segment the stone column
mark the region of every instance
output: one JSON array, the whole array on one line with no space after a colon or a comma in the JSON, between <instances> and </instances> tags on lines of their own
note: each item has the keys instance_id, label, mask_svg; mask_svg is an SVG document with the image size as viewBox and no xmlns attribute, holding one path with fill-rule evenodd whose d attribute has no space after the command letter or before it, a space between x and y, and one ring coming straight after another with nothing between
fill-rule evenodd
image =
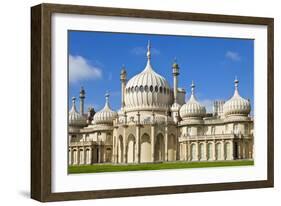
<instances>
[{"instance_id":1,"label":"stone column","mask_svg":"<svg viewBox=\"0 0 281 206\"><path fill-rule=\"evenodd\" d=\"M138 163L140 162L140 127L138 124L136 127L136 137L135 152L135 162Z\"/></svg>"},{"instance_id":2,"label":"stone column","mask_svg":"<svg viewBox=\"0 0 281 206\"><path fill-rule=\"evenodd\" d=\"M166 124L165 129L165 135L164 139L165 143L165 161L168 161L168 127Z\"/></svg>"},{"instance_id":3,"label":"stone column","mask_svg":"<svg viewBox=\"0 0 281 206\"><path fill-rule=\"evenodd\" d=\"M198 162L200 159L200 152L201 154L200 148L200 144L197 140L197 156L196 154L197 158Z\"/></svg>"},{"instance_id":4,"label":"stone column","mask_svg":"<svg viewBox=\"0 0 281 206\"><path fill-rule=\"evenodd\" d=\"M209 159L207 159L208 155L208 143L205 139L205 154L204 159L207 160Z\"/></svg>"},{"instance_id":5,"label":"stone column","mask_svg":"<svg viewBox=\"0 0 281 206\"><path fill-rule=\"evenodd\" d=\"M239 141L238 144L238 150L237 148L238 152L238 156L237 154L239 160L240 159L242 158L241 153L241 141Z\"/></svg>"},{"instance_id":6,"label":"stone column","mask_svg":"<svg viewBox=\"0 0 281 206\"><path fill-rule=\"evenodd\" d=\"M225 147L225 142L226 141L222 140L222 156L223 160L226 160L226 156Z\"/></svg>"},{"instance_id":7,"label":"stone column","mask_svg":"<svg viewBox=\"0 0 281 206\"><path fill-rule=\"evenodd\" d=\"M126 126L123 131L123 163L127 163L127 158L126 143L126 138L127 140L126 135Z\"/></svg>"},{"instance_id":8,"label":"stone column","mask_svg":"<svg viewBox=\"0 0 281 206\"><path fill-rule=\"evenodd\" d=\"M215 157L217 157L216 150L216 143L217 142L213 141L213 160L214 160L218 159Z\"/></svg>"},{"instance_id":9,"label":"stone column","mask_svg":"<svg viewBox=\"0 0 281 206\"><path fill-rule=\"evenodd\" d=\"M155 127L154 122L151 127L151 161L154 162L154 152L155 138Z\"/></svg>"},{"instance_id":10,"label":"stone column","mask_svg":"<svg viewBox=\"0 0 281 206\"><path fill-rule=\"evenodd\" d=\"M230 156L233 161L234 159L234 143L232 140L230 143L230 148L231 148L230 152Z\"/></svg>"},{"instance_id":11,"label":"stone column","mask_svg":"<svg viewBox=\"0 0 281 206\"><path fill-rule=\"evenodd\" d=\"M189 145L187 145L188 149L187 154L187 160L190 161L191 161L191 151L190 142L189 140L187 144Z\"/></svg>"},{"instance_id":12,"label":"stone column","mask_svg":"<svg viewBox=\"0 0 281 206\"><path fill-rule=\"evenodd\" d=\"M140 125L141 127L140 122L140 114L138 111L137 115L137 119L136 132L136 137L135 152L135 162L138 163L140 162Z\"/></svg>"}]
</instances>

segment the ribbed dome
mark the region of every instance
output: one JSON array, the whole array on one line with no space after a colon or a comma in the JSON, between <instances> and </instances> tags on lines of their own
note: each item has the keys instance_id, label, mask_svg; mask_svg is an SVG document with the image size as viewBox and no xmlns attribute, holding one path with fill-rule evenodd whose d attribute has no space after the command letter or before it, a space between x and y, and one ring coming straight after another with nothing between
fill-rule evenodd
<instances>
[{"instance_id":1,"label":"ribbed dome","mask_svg":"<svg viewBox=\"0 0 281 206\"><path fill-rule=\"evenodd\" d=\"M195 86L193 82L192 83L191 88L192 92L191 96L187 103L182 106L180 110L180 115L183 120L185 119L192 118L201 118L205 116L206 112L206 111L205 107L200 104L196 99L195 95L194 94L194 90Z\"/></svg>"},{"instance_id":2,"label":"ribbed dome","mask_svg":"<svg viewBox=\"0 0 281 206\"><path fill-rule=\"evenodd\" d=\"M125 94L125 106L127 111L147 110L162 111L166 111L169 105L171 96L171 92L170 87L168 83L165 78L155 72L152 67L150 61L150 44L148 44L147 59L147 64L144 70L140 73L131 78L126 85Z\"/></svg>"},{"instance_id":3,"label":"ribbed dome","mask_svg":"<svg viewBox=\"0 0 281 206\"><path fill-rule=\"evenodd\" d=\"M69 117L68 115L69 121L69 125L72 126L85 126L87 123L86 117L85 117L78 112L77 113L75 102L76 98L74 96L72 99L72 107L70 111L69 112Z\"/></svg>"},{"instance_id":4,"label":"ribbed dome","mask_svg":"<svg viewBox=\"0 0 281 206\"><path fill-rule=\"evenodd\" d=\"M104 108L95 114L93 119L93 123L96 124L113 124L113 121L116 117L117 119L117 112L116 112L112 110L111 109L109 105L109 95L108 92L105 96L106 98L106 102Z\"/></svg>"},{"instance_id":5,"label":"ribbed dome","mask_svg":"<svg viewBox=\"0 0 281 206\"><path fill-rule=\"evenodd\" d=\"M226 102L223 106L223 111L225 116L234 115L242 115L246 116L250 113L251 109L251 106L249 101L243 98L239 95L238 89L238 85L239 81L237 79L233 82L235 82L235 89L234 94L231 99Z\"/></svg>"}]
</instances>

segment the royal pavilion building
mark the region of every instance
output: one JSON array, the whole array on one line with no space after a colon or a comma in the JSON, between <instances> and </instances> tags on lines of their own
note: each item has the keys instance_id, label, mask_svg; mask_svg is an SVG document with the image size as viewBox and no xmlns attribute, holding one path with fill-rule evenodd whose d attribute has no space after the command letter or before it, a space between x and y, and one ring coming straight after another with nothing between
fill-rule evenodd
<instances>
[{"instance_id":1,"label":"royal pavilion building","mask_svg":"<svg viewBox=\"0 0 281 206\"><path fill-rule=\"evenodd\" d=\"M164 77L154 71L151 64L150 44L148 44L147 57L147 63L144 70L127 81L126 69L123 67L120 74L121 86L121 107L119 111L113 111L110 106L108 93L105 94L105 106L97 113L93 108L89 108L87 113L84 112L85 91L82 87L79 95L80 103L78 112L76 108L76 97L72 98L72 106L69 112L69 165L79 165L105 163L124 164L133 164L153 162L182 161L213 161L253 159L253 147L254 143L253 132L253 119L250 115L251 110L250 101L240 96L238 89L238 81L236 77L233 97L226 101L214 101L212 113L207 113L205 108L195 96L195 83L191 83L191 95L185 103L185 90L178 87L179 66L176 62L172 65L173 83L172 88Z\"/></svg>"}]
</instances>

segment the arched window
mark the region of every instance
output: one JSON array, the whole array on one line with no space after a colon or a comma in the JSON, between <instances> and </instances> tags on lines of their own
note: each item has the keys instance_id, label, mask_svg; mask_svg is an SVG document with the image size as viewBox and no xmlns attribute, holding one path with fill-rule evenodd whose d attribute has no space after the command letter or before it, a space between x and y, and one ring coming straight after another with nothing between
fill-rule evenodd
<instances>
[{"instance_id":1,"label":"arched window","mask_svg":"<svg viewBox=\"0 0 281 206\"><path fill-rule=\"evenodd\" d=\"M155 92L158 92L158 88L159 87L155 86Z\"/></svg>"},{"instance_id":2,"label":"arched window","mask_svg":"<svg viewBox=\"0 0 281 206\"><path fill-rule=\"evenodd\" d=\"M134 87L131 87L131 92L134 92Z\"/></svg>"},{"instance_id":3,"label":"arched window","mask_svg":"<svg viewBox=\"0 0 281 206\"><path fill-rule=\"evenodd\" d=\"M135 92L138 92L138 86L135 86Z\"/></svg>"},{"instance_id":4,"label":"arched window","mask_svg":"<svg viewBox=\"0 0 281 206\"><path fill-rule=\"evenodd\" d=\"M144 88L145 92L148 92L148 87L147 84Z\"/></svg>"},{"instance_id":5,"label":"arched window","mask_svg":"<svg viewBox=\"0 0 281 206\"><path fill-rule=\"evenodd\" d=\"M211 129L211 134L215 134L215 126L212 126Z\"/></svg>"},{"instance_id":6,"label":"arched window","mask_svg":"<svg viewBox=\"0 0 281 206\"><path fill-rule=\"evenodd\" d=\"M139 89L141 93L142 91L143 93L143 86L141 85Z\"/></svg>"},{"instance_id":7,"label":"arched window","mask_svg":"<svg viewBox=\"0 0 281 206\"><path fill-rule=\"evenodd\" d=\"M163 89L162 87L158 88L160 89L160 93L162 93Z\"/></svg>"},{"instance_id":8,"label":"arched window","mask_svg":"<svg viewBox=\"0 0 281 206\"><path fill-rule=\"evenodd\" d=\"M150 92L153 92L153 86L150 86Z\"/></svg>"},{"instance_id":9,"label":"arched window","mask_svg":"<svg viewBox=\"0 0 281 206\"><path fill-rule=\"evenodd\" d=\"M164 94L166 94L166 88L164 86Z\"/></svg>"}]
</instances>

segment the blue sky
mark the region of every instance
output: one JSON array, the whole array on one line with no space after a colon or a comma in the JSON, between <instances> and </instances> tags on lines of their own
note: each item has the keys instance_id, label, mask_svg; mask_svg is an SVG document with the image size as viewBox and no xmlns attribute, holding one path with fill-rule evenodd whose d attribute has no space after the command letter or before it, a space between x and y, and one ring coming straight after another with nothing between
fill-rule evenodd
<instances>
[{"instance_id":1,"label":"blue sky","mask_svg":"<svg viewBox=\"0 0 281 206\"><path fill-rule=\"evenodd\" d=\"M78 97L81 85L85 88L86 93L85 106L85 111L90 104L97 111L103 107L105 100L104 95L106 91L110 91L110 105L115 110L120 109L121 93L121 87L119 78L122 65L125 65L127 72L127 78L129 79L143 70L146 64L146 49L148 40L151 40L152 52L151 60L154 70L166 78L172 88L172 71L171 66L175 57L180 67L179 86L183 88L187 91L187 100L190 95L190 84L193 79L196 86L195 90L197 99L209 109L210 109L213 100L227 100L233 95L234 89L234 83L235 75L239 80L239 91L241 96L250 100L253 108L254 56L254 40L242 39L218 38L181 36L139 34L109 33L101 32L69 31L68 37L69 55L69 105L71 105L71 97L74 96Z\"/></svg>"}]
</instances>

